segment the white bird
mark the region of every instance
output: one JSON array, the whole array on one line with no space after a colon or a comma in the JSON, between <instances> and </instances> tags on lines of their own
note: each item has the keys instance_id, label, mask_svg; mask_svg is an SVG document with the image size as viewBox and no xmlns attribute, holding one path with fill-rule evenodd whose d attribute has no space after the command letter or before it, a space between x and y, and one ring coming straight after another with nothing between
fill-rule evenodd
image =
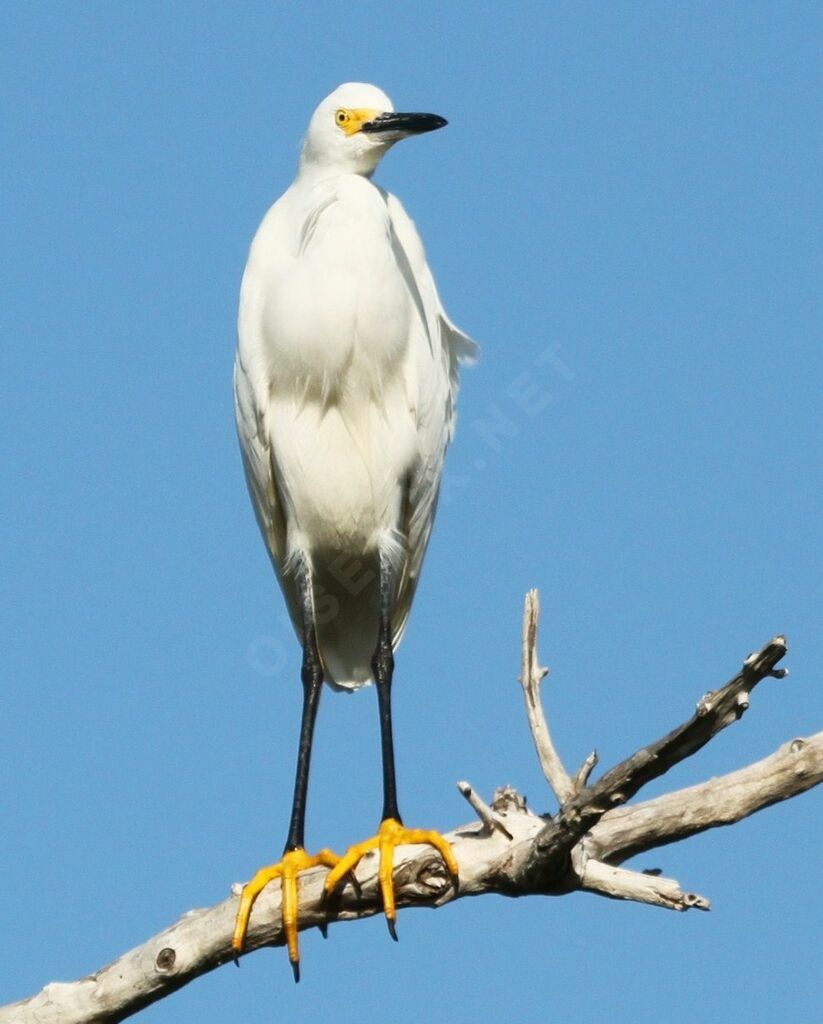
<instances>
[{"instance_id":1,"label":"white bird","mask_svg":"<svg viewBox=\"0 0 823 1024\"><path fill-rule=\"evenodd\" d=\"M381 158L399 139L441 128L447 121L433 114L396 113L388 97L376 86L348 82L325 98L312 115L294 182L267 213L253 241L241 288L234 383L237 426L248 485L257 517L303 651L303 711L292 816L283 859L259 872L243 891L233 942L235 953L242 949L253 902L270 879L281 878L284 923L291 961L298 978L296 877L299 871L321 864L332 868L325 885L330 892L369 849L380 848L383 903L393 937L395 912L391 875L392 849L400 843L427 842L439 849L456 882L458 868L448 843L436 832L404 829L397 806L390 711L393 652L404 630L433 523L445 453L454 425L459 360L473 356L477 347L445 315L417 230L398 199L370 181ZM380 832L339 858L326 849L311 857L304 849L304 821L313 725L324 680L335 689L354 690L373 680L377 683L383 758L384 804Z\"/></svg>"}]
</instances>

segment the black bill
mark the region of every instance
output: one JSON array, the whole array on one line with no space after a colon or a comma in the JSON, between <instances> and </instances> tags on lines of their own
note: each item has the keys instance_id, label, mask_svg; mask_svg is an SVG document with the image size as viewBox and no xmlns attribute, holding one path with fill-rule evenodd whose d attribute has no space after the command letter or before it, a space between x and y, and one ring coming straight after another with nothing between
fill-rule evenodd
<instances>
[{"instance_id":1,"label":"black bill","mask_svg":"<svg viewBox=\"0 0 823 1024\"><path fill-rule=\"evenodd\" d=\"M406 135L426 133L444 127L448 122L444 118L434 114L424 113L412 113L386 112L363 125L361 130L365 133Z\"/></svg>"}]
</instances>

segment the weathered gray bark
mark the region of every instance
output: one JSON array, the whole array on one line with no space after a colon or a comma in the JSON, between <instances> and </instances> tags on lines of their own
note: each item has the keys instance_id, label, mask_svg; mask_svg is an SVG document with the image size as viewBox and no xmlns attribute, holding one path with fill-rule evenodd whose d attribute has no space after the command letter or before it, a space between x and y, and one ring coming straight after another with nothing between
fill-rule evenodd
<instances>
[{"instance_id":1,"label":"weathered gray bark","mask_svg":"<svg viewBox=\"0 0 823 1024\"><path fill-rule=\"evenodd\" d=\"M724 686L699 700L695 716L660 740L651 744L588 784L597 757L590 755L574 776L567 772L555 751L539 697L539 685L546 671L539 666L536 647L538 608L536 591L526 598L522 682L531 730L543 769L561 807L555 816L533 814L514 790L500 789L490 807L464 781L458 786L481 819L448 834L460 867L459 889L456 893L439 856L430 847L407 847L397 852L395 878L399 906L438 906L460 897L496 893L514 896L541 894L560 895L577 889L677 910L709 908L705 897L684 891L674 880L621 868L625 859L710 828L731 824L776 802L796 796L823 781L823 732L789 741L769 757L733 773L635 805L625 803L646 784L699 749L746 710L752 690L761 680L786 674L776 666L788 649L780 636L746 659L740 672ZM0 1008L0 1024L109 1024L127 1017L231 959L231 940L239 886L233 894L216 907L190 911L171 927L90 976L68 983L52 983L30 999ZM323 903L324 868L309 871L300 880L301 929L373 915L381 910L374 857L369 856L357 867L356 885L347 885L333 902ZM256 902L245 952L283 943L278 887L269 887Z\"/></svg>"}]
</instances>

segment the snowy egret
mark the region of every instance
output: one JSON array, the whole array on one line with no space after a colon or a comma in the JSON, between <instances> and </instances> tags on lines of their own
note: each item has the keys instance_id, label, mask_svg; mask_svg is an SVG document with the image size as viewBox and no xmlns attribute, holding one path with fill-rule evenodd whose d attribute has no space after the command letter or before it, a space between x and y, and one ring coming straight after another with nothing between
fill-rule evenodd
<instances>
[{"instance_id":1,"label":"snowy egret","mask_svg":"<svg viewBox=\"0 0 823 1024\"><path fill-rule=\"evenodd\" d=\"M459 361L475 353L475 345L445 315L416 229L397 198L376 186L370 177L389 148L403 138L441 128L447 121L433 114L395 112L389 98L375 86L348 82L323 99L311 118L294 183L266 214L253 241L241 288L234 383L237 425L247 480L257 518L302 648L303 709L291 821L282 860L259 871L243 890L232 945L241 951L254 901L267 882L280 878L284 929L295 978L299 978L297 874L319 864L330 868L325 887L330 893L369 850L379 850L381 894L390 930L394 938L393 848L406 843L428 843L440 852L456 883L459 870L449 845L437 832L404 828L396 797L390 699L395 650L405 627L435 513L444 457L454 426ZM384 803L379 834L338 857L327 849L311 856L304 849L304 821L313 729L324 679L333 689L353 690L376 681L382 744Z\"/></svg>"}]
</instances>

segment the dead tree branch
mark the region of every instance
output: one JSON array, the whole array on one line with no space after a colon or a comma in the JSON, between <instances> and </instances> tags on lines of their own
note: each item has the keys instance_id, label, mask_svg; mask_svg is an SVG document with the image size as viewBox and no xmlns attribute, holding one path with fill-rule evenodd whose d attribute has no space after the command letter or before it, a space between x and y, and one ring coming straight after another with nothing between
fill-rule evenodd
<instances>
[{"instance_id":1,"label":"dead tree branch","mask_svg":"<svg viewBox=\"0 0 823 1024\"><path fill-rule=\"evenodd\" d=\"M681 889L677 881L620 867L627 858L721 825L729 825L779 801L794 797L823 781L823 732L790 741L765 759L724 776L638 804L626 803L647 783L697 751L747 709L753 688L766 677L782 678L786 671L775 666L788 651L784 637L777 637L745 661L741 669L725 686L702 697L692 718L660 740L646 746L589 784L597 756L591 754L575 774L568 774L554 747L539 697L539 683L546 674L537 657L538 596L535 590L527 594L523 632L522 684L530 727L543 771L561 806L555 817L535 815L513 789L498 790L490 807L465 781L458 787L481 819L448 834L460 867L459 892L455 890L439 856L429 847L408 846L397 853L395 872L398 906L438 906L460 897L496 893L514 896L540 894L559 895L576 890L678 910L710 908L707 898ZM88 977L67 983L52 983L29 999L0 1008L0 1024L111 1024L126 1018L232 958L231 942L239 885L231 896L215 907L190 911L172 926ZM375 859L367 856L356 870L356 884L346 886L333 902L323 900L324 868L305 872L300 884L301 929L370 916L381 911ZM283 943L279 887L271 886L258 898L248 935L246 951Z\"/></svg>"}]
</instances>

